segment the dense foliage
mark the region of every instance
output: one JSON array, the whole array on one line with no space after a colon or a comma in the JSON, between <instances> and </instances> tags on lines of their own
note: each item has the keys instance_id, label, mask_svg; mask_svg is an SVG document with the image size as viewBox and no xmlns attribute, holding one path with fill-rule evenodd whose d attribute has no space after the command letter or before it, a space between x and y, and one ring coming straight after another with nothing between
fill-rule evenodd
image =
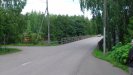
<instances>
[{"instance_id":1,"label":"dense foliage","mask_svg":"<svg viewBox=\"0 0 133 75\"><path fill-rule=\"evenodd\" d=\"M107 0L107 30L106 31L107 47L110 51L111 49L111 48L119 42L122 42L124 44L128 43L130 39L131 35L129 35L128 30L129 29L133 27L133 25L130 25L129 27L129 20L133 15L133 1L131 0ZM85 9L90 10L92 11L93 17L94 22L97 24L98 28L99 31L97 32L103 32L102 29L103 31L102 27L103 29L103 23L101 23L103 18L103 10L104 12L103 6L104 4L103 0L80 0L81 8L83 12Z\"/></svg>"},{"instance_id":2,"label":"dense foliage","mask_svg":"<svg viewBox=\"0 0 133 75\"><path fill-rule=\"evenodd\" d=\"M0 0L0 7L4 8L6 10L10 10L14 11L14 12L19 14L19 12L20 14L25 5L27 1L28 0Z\"/></svg>"},{"instance_id":3,"label":"dense foliage","mask_svg":"<svg viewBox=\"0 0 133 75\"><path fill-rule=\"evenodd\" d=\"M0 36L1 34L0 40L3 41L3 44L5 40L8 44L9 41L13 43L19 41L19 39L18 38L22 35L20 34L24 31L22 29L26 28L25 27L25 23L26 25L25 20L25 19L23 15L20 15L12 14L12 11L9 11L7 12L3 10L4 11L0 11L0 15L1 13L0 18L0 29L1 27L0 32Z\"/></svg>"},{"instance_id":4,"label":"dense foliage","mask_svg":"<svg viewBox=\"0 0 133 75\"><path fill-rule=\"evenodd\" d=\"M114 48L113 47L113 51L110 53L110 57L114 59L116 61L123 64L126 64L126 59L127 61L129 51L131 47L132 46L128 44L123 46L118 46Z\"/></svg>"},{"instance_id":5,"label":"dense foliage","mask_svg":"<svg viewBox=\"0 0 133 75\"><path fill-rule=\"evenodd\" d=\"M127 64L125 65L125 63L124 64L123 63L121 63L114 59L114 56L112 56L112 53L110 52L106 54L103 54L103 52L98 49L94 50L92 53L95 57L104 60L110 63L113 65L113 67L117 67L125 71L125 72L128 72L128 67ZM113 54L114 54L114 53ZM124 62L125 62L125 61Z\"/></svg>"},{"instance_id":6,"label":"dense foliage","mask_svg":"<svg viewBox=\"0 0 133 75\"><path fill-rule=\"evenodd\" d=\"M46 14L34 12L30 13L28 13L25 15L19 14L12 10L6 10L3 8L1 8L0 13L0 37L1 44L22 43L26 43L24 42L32 43L36 44L36 43L44 41L47 41L47 19L45 15ZM60 41L61 38L68 37L78 36L85 35L92 35L97 34L97 25L93 24L92 21L87 19L82 16L77 16L59 15L50 15L50 26L51 40L54 41Z\"/></svg>"},{"instance_id":7,"label":"dense foliage","mask_svg":"<svg viewBox=\"0 0 133 75\"><path fill-rule=\"evenodd\" d=\"M131 17L129 21L128 28L128 34L125 39L126 39L126 43L127 42L131 41L129 40L133 38L133 17Z\"/></svg>"},{"instance_id":8,"label":"dense foliage","mask_svg":"<svg viewBox=\"0 0 133 75\"><path fill-rule=\"evenodd\" d=\"M68 37L79 36L84 35L88 35L97 34L97 30L94 30L94 28L97 29L97 26L92 24L91 21L86 18L85 18L82 16L76 16L60 15L50 15L50 29L51 39L54 41L60 41L61 38ZM26 33L30 33L31 37L33 37L34 39L32 39L33 43L35 40L33 40L36 39L36 41L47 40L47 19L45 15L46 14L33 12L32 13L28 13L26 16L28 22L26 23L28 23ZM33 36L34 33L34 37Z\"/></svg>"},{"instance_id":9,"label":"dense foliage","mask_svg":"<svg viewBox=\"0 0 133 75\"><path fill-rule=\"evenodd\" d=\"M19 41L18 37L20 37L22 32L24 31L21 29L24 29L26 24L25 19L25 17L24 16L20 14L22 10L26 3L26 0L0 0L0 41L1 41L0 43L7 43L11 42L13 43Z\"/></svg>"}]
</instances>

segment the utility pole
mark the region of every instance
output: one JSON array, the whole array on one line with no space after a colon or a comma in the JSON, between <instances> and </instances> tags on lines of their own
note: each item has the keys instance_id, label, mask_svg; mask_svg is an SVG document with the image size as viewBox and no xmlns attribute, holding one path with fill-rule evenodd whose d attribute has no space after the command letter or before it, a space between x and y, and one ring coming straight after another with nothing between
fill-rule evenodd
<instances>
[{"instance_id":1,"label":"utility pole","mask_svg":"<svg viewBox=\"0 0 133 75\"><path fill-rule=\"evenodd\" d=\"M47 17L48 29L48 44L50 44L50 26L49 13L48 4L48 0L46 0L46 7L47 13Z\"/></svg>"},{"instance_id":2,"label":"utility pole","mask_svg":"<svg viewBox=\"0 0 133 75\"><path fill-rule=\"evenodd\" d=\"M105 55L106 51L106 30L107 18L107 0L104 0L104 19L103 17L104 25L104 32L103 30L104 34L103 47L103 52Z\"/></svg>"}]
</instances>

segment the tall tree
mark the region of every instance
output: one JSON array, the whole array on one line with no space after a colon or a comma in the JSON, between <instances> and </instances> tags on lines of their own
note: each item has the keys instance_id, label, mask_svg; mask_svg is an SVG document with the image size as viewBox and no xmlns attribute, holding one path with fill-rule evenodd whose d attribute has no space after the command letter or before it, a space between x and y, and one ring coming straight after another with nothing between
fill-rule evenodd
<instances>
[{"instance_id":1,"label":"tall tree","mask_svg":"<svg viewBox=\"0 0 133 75\"><path fill-rule=\"evenodd\" d=\"M26 3L26 0L0 0L0 22L1 20L0 24L1 28L0 30L2 34L0 34L1 38L0 36L2 43L4 39L7 43L11 42L13 43L19 40L20 34L21 33L23 32L23 27L24 29L26 24L24 16L20 14Z\"/></svg>"},{"instance_id":2,"label":"tall tree","mask_svg":"<svg viewBox=\"0 0 133 75\"><path fill-rule=\"evenodd\" d=\"M27 0L0 0L0 4L1 6L0 7L5 8L3 9L9 10L10 9L15 10L20 13L24 7L26 3Z\"/></svg>"}]
</instances>

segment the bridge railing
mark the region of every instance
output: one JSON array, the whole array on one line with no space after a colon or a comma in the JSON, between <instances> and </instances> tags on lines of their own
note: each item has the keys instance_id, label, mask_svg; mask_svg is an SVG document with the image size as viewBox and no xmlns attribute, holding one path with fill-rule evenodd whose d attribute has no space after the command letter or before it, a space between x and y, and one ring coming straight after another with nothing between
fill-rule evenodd
<instances>
[{"instance_id":1,"label":"bridge railing","mask_svg":"<svg viewBox=\"0 0 133 75\"><path fill-rule=\"evenodd\" d=\"M91 35L87 35L85 36L81 36L69 37L63 38L60 40L60 44L64 44L76 41L84 39L85 39L93 36Z\"/></svg>"}]
</instances>

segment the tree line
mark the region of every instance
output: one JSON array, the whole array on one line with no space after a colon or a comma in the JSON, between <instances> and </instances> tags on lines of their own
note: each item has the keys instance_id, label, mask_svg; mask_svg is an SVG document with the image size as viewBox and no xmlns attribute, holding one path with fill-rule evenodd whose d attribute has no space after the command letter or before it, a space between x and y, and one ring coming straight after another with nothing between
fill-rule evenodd
<instances>
[{"instance_id":1,"label":"tree line","mask_svg":"<svg viewBox=\"0 0 133 75\"><path fill-rule=\"evenodd\" d=\"M59 41L62 39L60 38L71 37L77 36L92 35L97 34L97 25L93 25L91 20L88 20L90 19L83 17L85 16L76 16L60 15L50 15L50 32L51 40L54 41ZM41 41L42 39L47 40L47 32L48 34L47 30L48 32L47 23L47 16L46 18L45 14L41 13L33 12L32 13L28 13L26 14L27 22L27 30L26 30L27 32L25 33L29 33L27 34L32 36L30 37L34 36L33 38L37 40L35 41ZM95 30L93 29L94 27L95 29Z\"/></svg>"},{"instance_id":2,"label":"tree line","mask_svg":"<svg viewBox=\"0 0 133 75\"><path fill-rule=\"evenodd\" d=\"M0 0L0 43L2 44L6 44L23 43L27 42L31 43L35 43L35 44L41 41L47 41L47 30L48 32L47 23L47 18L44 13L40 12L33 12L25 14L26 15L21 14L21 12L24 7L26 3L26 0ZM88 35L92 35L97 34L99 30L98 29L98 25L93 22L93 20L88 20L90 19L83 17L85 16L77 16L59 15L52 15L51 13L50 18L50 32L51 40L54 41L59 41L62 39L60 38L68 37Z\"/></svg>"}]
</instances>

